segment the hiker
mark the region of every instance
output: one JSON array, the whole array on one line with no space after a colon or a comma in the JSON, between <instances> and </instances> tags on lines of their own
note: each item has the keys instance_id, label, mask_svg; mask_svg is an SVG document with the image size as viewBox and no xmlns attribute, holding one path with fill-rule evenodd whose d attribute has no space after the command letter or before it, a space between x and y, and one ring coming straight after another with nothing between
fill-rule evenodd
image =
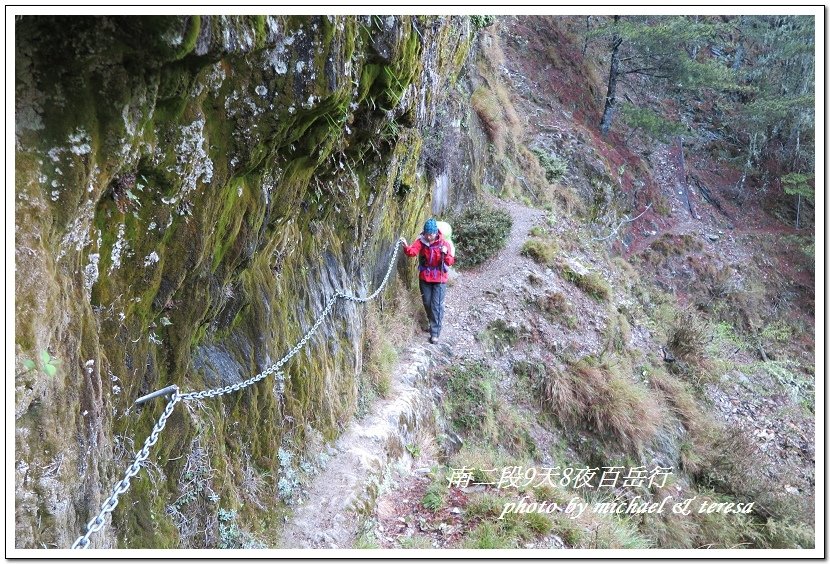
<instances>
[{"instance_id":1,"label":"hiker","mask_svg":"<svg viewBox=\"0 0 830 564\"><path fill-rule=\"evenodd\" d=\"M455 263L455 250L453 244L444 238L434 218L429 218L424 225L423 231L411 245L407 245L404 239L404 253L410 257L419 256L419 287L424 307L429 321L430 343L437 343L441 332L444 307L445 288L448 277L448 267Z\"/></svg>"}]
</instances>

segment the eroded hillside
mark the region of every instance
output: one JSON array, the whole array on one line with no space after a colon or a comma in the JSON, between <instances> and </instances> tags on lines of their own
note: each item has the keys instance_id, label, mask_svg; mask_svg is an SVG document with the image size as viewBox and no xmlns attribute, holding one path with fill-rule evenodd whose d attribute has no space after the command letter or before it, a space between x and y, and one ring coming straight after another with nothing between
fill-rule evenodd
<instances>
[{"instance_id":1,"label":"eroded hillside","mask_svg":"<svg viewBox=\"0 0 830 564\"><path fill-rule=\"evenodd\" d=\"M813 269L809 248L813 237L771 215L758 184L742 195L734 189L741 172L717 158L722 147L712 140L704 107L682 108L684 135L660 142L619 122L607 137L598 131L603 91L603 56L581 52L580 18L504 18L482 31L471 74L472 106L485 124L497 168L505 172L490 188L501 198L519 198L528 208L496 201L493 206L511 210L514 220L513 244L477 268L463 271L451 292L452 338L434 382L441 394L447 430L439 439L412 446L416 474L391 477L356 546L391 548L667 548L812 547L815 476ZM656 514L607 515L564 511L569 503L659 503L691 499L692 515ZM671 476L663 485L623 483L633 469L671 468ZM752 515L706 512L713 503L751 503ZM535 508L559 504L556 511L503 514L504 508L521 500ZM676 102L653 87L647 93L670 114ZM635 82L624 94L633 98L644 94ZM561 473L586 474L581 486ZM613 488L604 471L621 473Z\"/></svg>"}]
</instances>

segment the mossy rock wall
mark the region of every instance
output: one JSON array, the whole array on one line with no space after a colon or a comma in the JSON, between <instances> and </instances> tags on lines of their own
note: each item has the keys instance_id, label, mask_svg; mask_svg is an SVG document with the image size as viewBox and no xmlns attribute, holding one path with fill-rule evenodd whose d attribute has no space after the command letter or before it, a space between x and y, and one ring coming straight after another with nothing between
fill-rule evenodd
<instances>
[{"instance_id":1,"label":"mossy rock wall","mask_svg":"<svg viewBox=\"0 0 830 564\"><path fill-rule=\"evenodd\" d=\"M446 84L455 82L471 39L467 18L330 16L24 17L16 21L16 211L15 395L16 547L67 548L85 529L152 429L165 404L160 398L138 409L131 403L141 395L174 383L185 392L228 385L251 377L282 357L309 329L335 290L366 295L380 283L399 234L411 239L431 209L433 188L420 162L423 129L434 121ZM92 538L95 547L150 548L218 546L216 512L233 510L252 532L270 530L280 514L279 480L299 473L298 464L316 445L337 435L355 411L363 334L362 306L341 302L304 349L287 364L283 378L270 378L235 394L178 405L145 465L103 529ZM397 274L413 279L412 264L401 259ZM206 534L188 536L184 523L198 523Z\"/></svg>"}]
</instances>

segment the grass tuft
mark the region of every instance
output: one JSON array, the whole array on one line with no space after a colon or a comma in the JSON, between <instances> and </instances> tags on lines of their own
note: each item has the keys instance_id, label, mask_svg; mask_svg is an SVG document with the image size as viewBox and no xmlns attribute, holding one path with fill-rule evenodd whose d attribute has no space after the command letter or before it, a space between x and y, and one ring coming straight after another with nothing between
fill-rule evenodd
<instances>
[{"instance_id":1,"label":"grass tuft","mask_svg":"<svg viewBox=\"0 0 830 564\"><path fill-rule=\"evenodd\" d=\"M530 239L524 243L521 250L521 254L530 258L539 264L546 266L553 266L558 252L558 247L554 241L537 239Z\"/></svg>"}]
</instances>

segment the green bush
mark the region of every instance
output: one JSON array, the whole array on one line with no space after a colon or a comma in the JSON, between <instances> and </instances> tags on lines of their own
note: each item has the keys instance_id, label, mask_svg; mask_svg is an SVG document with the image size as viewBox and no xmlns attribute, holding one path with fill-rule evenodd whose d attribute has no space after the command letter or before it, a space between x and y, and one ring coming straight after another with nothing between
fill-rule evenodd
<instances>
[{"instance_id":1,"label":"green bush","mask_svg":"<svg viewBox=\"0 0 830 564\"><path fill-rule=\"evenodd\" d=\"M470 19L473 26L476 30L483 28L488 27L494 23L496 19L496 17L492 15L471 15Z\"/></svg>"},{"instance_id":2,"label":"green bush","mask_svg":"<svg viewBox=\"0 0 830 564\"><path fill-rule=\"evenodd\" d=\"M593 273L582 274L577 272L567 264L562 264L561 267L563 277L574 284L597 301L607 301L611 295L611 290L609 285L600 275Z\"/></svg>"},{"instance_id":3,"label":"green bush","mask_svg":"<svg viewBox=\"0 0 830 564\"><path fill-rule=\"evenodd\" d=\"M658 113L646 108L640 108L630 104L622 104L620 113L621 119L632 129L642 129L650 135L660 140L664 140L674 135L678 135L683 133L687 130L683 124L668 120Z\"/></svg>"},{"instance_id":4,"label":"green bush","mask_svg":"<svg viewBox=\"0 0 830 564\"><path fill-rule=\"evenodd\" d=\"M512 219L507 212L482 205L477 205L466 210L457 216L453 217L451 223L453 227L453 240L456 246L458 257L456 264L459 268L468 268L480 264L495 254L504 247L512 226Z\"/></svg>"},{"instance_id":5,"label":"green bush","mask_svg":"<svg viewBox=\"0 0 830 564\"><path fill-rule=\"evenodd\" d=\"M427 489L423 497L421 502L424 507L434 513L442 507L444 503L444 496L447 489L446 483L433 482Z\"/></svg>"},{"instance_id":6,"label":"green bush","mask_svg":"<svg viewBox=\"0 0 830 564\"><path fill-rule=\"evenodd\" d=\"M550 154L539 148L532 149L532 151L537 157L541 166L545 171L546 178L548 182L556 182L566 175L568 171L567 161L554 154Z\"/></svg>"}]
</instances>

